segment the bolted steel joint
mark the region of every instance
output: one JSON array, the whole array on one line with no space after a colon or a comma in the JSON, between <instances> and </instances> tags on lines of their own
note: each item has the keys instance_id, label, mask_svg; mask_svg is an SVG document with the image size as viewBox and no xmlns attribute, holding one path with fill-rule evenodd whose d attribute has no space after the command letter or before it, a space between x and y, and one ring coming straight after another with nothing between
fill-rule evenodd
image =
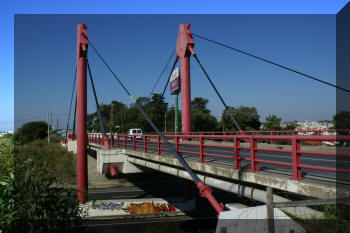
<instances>
[{"instance_id":1,"label":"bolted steel joint","mask_svg":"<svg viewBox=\"0 0 350 233\"><path fill-rule=\"evenodd\" d=\"M199 182L197 185L197 186L199 190L199 194L201 197L205 197L206 198L212 191L211 187L206 185L202 182Z\"/></svg>"}]
</instances>

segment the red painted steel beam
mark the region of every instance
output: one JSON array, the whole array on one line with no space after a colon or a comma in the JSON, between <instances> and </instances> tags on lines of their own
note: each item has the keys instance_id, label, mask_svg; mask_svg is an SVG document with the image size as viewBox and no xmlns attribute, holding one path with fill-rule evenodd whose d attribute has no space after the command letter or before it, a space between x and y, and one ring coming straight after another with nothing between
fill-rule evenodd
<instances>
[{"instance_id":1,"label":"red painted steel beam","mask_svg":"<svg viewBox=\"0 0 350 233\"><path fill-rule=\"evenodd\" d=\"M194 47L194 41L192 36L192 32L190 30L190 24L180 24L179 28L176 49L177 57L181 58L180 59L180 68L181 90L181 115L182 133L187 133L191 132L191 98L190 75L190 58L191 54L190 50ZM192 182L184 179L184 198L191 199L193 196Z\"/></svg>"},{"instance_id":2,"label":"red painted steel beam","mask_svg":"<svg viewBox=\"0 0 350 233\"><path fill-rule=\"evenodd\" d=\"M182 133L187 133L191 132L191 99L190 76L190 61L191 51L194 46L194 41L192 36L192 32L190 30L190 24L180 24L179 27L176 50L177 55L180 59L180 66L181 88L181 101L182 129Z\"/></svg>"},{"instance_id":3,"label":"red painted steel beam","mask_svg":"<svg viewBox=\"0 0 350 233\"><path fill-rule=\"evenodd\" d=\"M87 145L87 131L86 127L87 113L87 67L86 58L87 54L88 42L83 36L83 32L87 36L87 27L85 23L81 24L78 24L77 31L77 175L78 197L80 203L84 203L86 199L88 186L87 185L87 155L86 151Z\"/></svg>"}]
</instances>

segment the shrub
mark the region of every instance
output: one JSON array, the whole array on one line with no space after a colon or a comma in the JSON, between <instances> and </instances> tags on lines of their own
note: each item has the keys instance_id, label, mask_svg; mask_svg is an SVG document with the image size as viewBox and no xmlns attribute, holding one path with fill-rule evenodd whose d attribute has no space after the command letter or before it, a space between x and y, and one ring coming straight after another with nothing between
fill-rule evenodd
<instances>
[{"instance_id":1,"label":"shrub","mask_svg":"<svg viewBox=\"0 0 350 233\"><path fill-rule=\"evenodd\" d=\"M47 130L48 126L46 122L42 121L37 121L35 122L30 122L25 124L20 128L17 131L15 138L16 143L21 144L23 144L31 142L37 139L43 139L47 137Z\"/></svg>"},{"instance_id":2,"label":"shrub","mask_svg":"<svg viewBox=\"0 0 350 233\"><path fill-rule=\"evenodd\" d=\"M13 147L9 146L0 145L0 232L79 232L81 227L82 219L86 211L80 207L77 199L75 190L63 188L52 188L51 185L55 181L55 177L47 174L47 169L44 165L27 158L25 159L14 156L14 151Z\"/></svg>"}]
</instances>

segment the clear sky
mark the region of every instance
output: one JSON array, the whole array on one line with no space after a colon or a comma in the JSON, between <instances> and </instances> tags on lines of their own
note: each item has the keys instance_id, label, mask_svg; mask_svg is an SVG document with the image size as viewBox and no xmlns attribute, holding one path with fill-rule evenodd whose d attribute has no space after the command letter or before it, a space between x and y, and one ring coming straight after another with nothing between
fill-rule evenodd
<instances>
[{"instance_id":1,"label":"clear sky","mask_svg":"<svg viewBox=\"0 0 350 233\"><path fill-rule=\"evenodd\" d=\"M335 84L335 16L314 16L307 15L271 16L193 15L198 13L263 14L320 13L336 14L348 1L239 1L235 3L224 1L183 1L169 4L164 1L127 1L122 4L114 1L105 1L97 6L93 1L61 1L57 3L49 3L45 1L13 1L1 6L0 23L4 32L0 39L1 100L0 130L13 129L13 97L15 84L16 110L16 120L44 117L46 111L62 114L67 112L75 66L76 24L86 20L90 37L135 96L148 95L171 51L175 47L178 24L192 22L192 31L278 62ZM304 119L315 120L330 119L335 110L335 91L331 88L301 78L294 74L288 72L210 44L195 38L195 49L228 104L233 106L244 105L257 107L262 119L269 114L274 113L282 117L284 121ZM100 102L108 103L113 99L129 103L124 94L90 49L90 58ZM215 116L220 116L223 109L195 63L192 60L192 97L203 96L210 100L209 107ZM63 15L30 16L18 15L14 26L14 14L30 14L32 13L49 14L66 13L70 14L101 13L167 14L176 13L188 13L192 15L120 15ZM16 83L13 82L14 72L14 43L16 47ZM88 111L93 111L94 107L90 90ZM165 81L164 77L156 90L161 91ZM172 104L174 100L167 94L168 101ZM64 121L63 115L55 115L60 117L61 125ZM14 41L14 30L17 36Z\"/></svg>"}]
</instances>

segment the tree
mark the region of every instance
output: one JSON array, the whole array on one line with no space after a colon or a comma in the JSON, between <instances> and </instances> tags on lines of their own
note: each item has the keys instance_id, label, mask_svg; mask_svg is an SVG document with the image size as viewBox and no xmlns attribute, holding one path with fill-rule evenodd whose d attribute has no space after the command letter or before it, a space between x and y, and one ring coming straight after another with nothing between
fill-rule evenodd
<instances>
[{"instance_id":1,"label":"tree","mask_svg":"<svg viewBox=\"0 0 350 233\"><path fill-rule=\"evenodd\" d=\"M152 94L151 100L148 105L144 108L146 113L157 127L161 130L165 131L165 114L167 113L168 109L168 103L164 101L166 100L161 95L156 93L157 94ZM143 115L142 118L145 123L144 129L145 128L147 132L154 131L150 125L145 119Z\"/></svg>"},{"instance_id":2,"label":"tree","mask_svg":"<svg viewBox=\"0 0 350 233\"><path fill-rule=\"evenodd\" d=\"M350 111L341 111L333 116L333 121L335 129L350 129Z\"/></svg>"},{"instance_id":3,"label":"tree","mask_svg":"<svg viewBox=\"0 0 350 233\"><path fill-rule=\"evenodd\" d=\"M117 101L111 101L113 102L109 105L110 109L110 117L108 122L106 122L107 125L111 132L126 132L127 129L125 129L124 123L128 122L127 121L126 117L125 117L129 110L127 106L121 102ZM117 126L120 126L118 129Z\"/></svg>"},{"instance_id":4,"label":"tree","mask_svg":"<svg viewBox=\"0 0 350 233\"><path fill-rule=\"evenodd\" d=\"M192 131L215 131L217 128L217 119L213 116L211 114L207 113L195 108L196 109L192 109L191 114L191 125Z\"/></svg>"},{"instance_id":5,"label":"tree","mask_svg":"<svg viewBox=\"0 0 350 233\"><path fill-rule=\"evenodd\" d=\"M280 118L273 114L274 115L270 115L266 117L266 120L263 125L265 130L281 130L282 128L280 124L281 124L281 118Z\"/></svg>"},{"instance_id":6,"label":"tree","mask_svg":"<svg viewBox=\"0 0 350 233\"><path fill-rule=\"evenodd\" d=\"M47 137L47 133L48 127L47 123L43 121L33 121L35 122L30 122L23 125L22 126L22 127L18 129L16 134L15 137L15 141L20 144L24 144L33 141L37 139L43 139Z\"/></svg>"},{"instance_id":7,"label":"tree","mask_svg":"<svg viewBox=\"0 0 350 233\"><path fill-rule=\"evenodd\" d=\"M210 110L206 108L209 101L210 100L201 97L197 97L191 101L191 130L194 131L213 131L217 129L217 119L213 116L210 114Z\"/></svg>"},{"instance_id":8,"label":"tree","mask_svg":"<svg viewBox=\"0 0 350 233\"><path fill-rule=\"evenodd\" d=\"M193 109L197 109L204 113L210 113L210 111L211 110L207 109L207 105L209 101L210 100L201 97L197 97L191 101L191 108Z\"/></svg>"},{"instance_id":9,"label":"tree","mask_svg":"<svg viewBox=\"0 0 350 233\"><path fill-rule=\"evenodd\" d=\"M238 130L236 126L230 116L228 111L231 111L232 114L235 119L242 130L257 130L259 129L261 124L259 120L260 117L255 107L241 106L237 108L229 106L228 109L225 109L222 114L221 121L222 126L223 125L224 129L234 130Z\"/></svg>"}]
</instances>

